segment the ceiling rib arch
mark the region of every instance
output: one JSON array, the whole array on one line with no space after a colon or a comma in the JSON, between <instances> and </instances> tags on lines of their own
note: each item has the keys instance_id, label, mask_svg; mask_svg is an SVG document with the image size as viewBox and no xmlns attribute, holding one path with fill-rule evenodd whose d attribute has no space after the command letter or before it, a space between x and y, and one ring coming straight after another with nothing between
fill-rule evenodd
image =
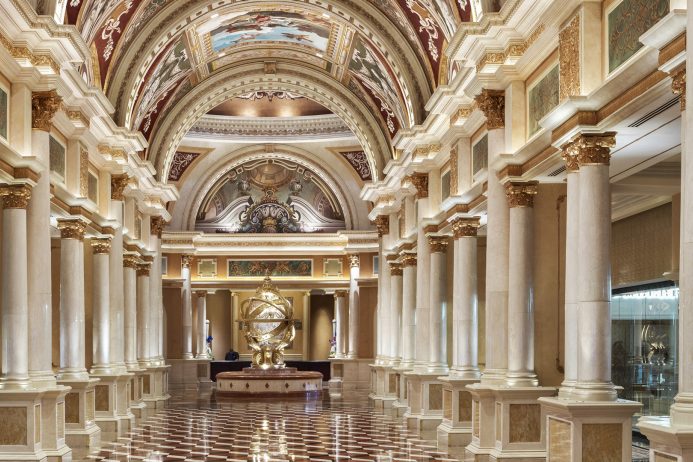
<instances>
[{"instance_id":1,"label":"ceiling rib arch","mask_svg":"<svg viewBox=\"0 0 693 462\"><path fill-rule=\"evenodd\" d=\"M229 67L205 80L180 99L173 108L158 121L154 136L149 149L148 157L156 167L162 181L166 181L172 160L177 148L188 131L204 114L222 102L236 96L253 91L290 91L311 99L321 104L340 117L355 135L367 156L373 174L374 180L378 180L383 169L392 156L389 140L380 123L363 102L355 100L352 93L345 87L324 74L309 68L302 68L295 64L281 62L277 63L276 74L266 74L262 63L253 63Z\"/></svg>"}]
</instances>

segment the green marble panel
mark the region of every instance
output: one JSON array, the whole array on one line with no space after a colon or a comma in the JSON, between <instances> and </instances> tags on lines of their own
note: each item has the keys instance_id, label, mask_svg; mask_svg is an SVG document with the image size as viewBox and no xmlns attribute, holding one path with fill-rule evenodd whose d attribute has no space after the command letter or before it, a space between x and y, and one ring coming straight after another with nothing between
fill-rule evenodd
<instances>
[{"instance_id":1,"label":"green marble panel","mask_svg":"<svg viewBox=\"0 0 693 462\"><path fill-rule=\"evenodd\" d=\"M654 25L669 12L669 0L624 0L608 14L608 40L609 62L609 72L613 71L635 54L643 45L639 40L640 36Z\"/></svg>"}]
</instances>

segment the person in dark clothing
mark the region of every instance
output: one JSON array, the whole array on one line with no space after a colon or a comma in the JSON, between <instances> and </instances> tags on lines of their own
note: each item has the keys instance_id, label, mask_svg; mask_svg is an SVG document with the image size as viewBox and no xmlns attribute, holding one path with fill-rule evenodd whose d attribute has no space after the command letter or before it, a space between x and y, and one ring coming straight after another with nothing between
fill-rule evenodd
<instances>
[{"instance_id":1,"label":"person in dark clothing","mask_svg":"<svg viewBox=\"0 0 693 462\"><path fill-rule=\"evenodd\" d=\"M225 360L230 361L237 361L239 358L239 353L233 350L233 348L232 348L226 353L225 358Z\"/></svg>"}]
</instances>

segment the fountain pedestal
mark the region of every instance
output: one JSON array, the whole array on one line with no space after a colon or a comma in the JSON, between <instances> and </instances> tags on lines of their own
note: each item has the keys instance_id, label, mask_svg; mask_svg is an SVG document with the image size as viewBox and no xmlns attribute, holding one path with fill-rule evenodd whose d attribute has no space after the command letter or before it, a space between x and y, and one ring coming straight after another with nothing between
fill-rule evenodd
<instances>
[{"instance_id":1,"label":"fountain pedestal","mask_svg":"<svg viewBox=\"0 0 693 462\"><path fill-rule=\"evenodd\" d=\"M224 372L217 375L217 384L216 391L218 396L250 396L254 397L263 396L271 397L284 396L315 396L321 393L323 386L323 376L320 372L298 371L294 368L270 369L251 368L246 368L241 372Z\"/></svg>"}]
</instances>

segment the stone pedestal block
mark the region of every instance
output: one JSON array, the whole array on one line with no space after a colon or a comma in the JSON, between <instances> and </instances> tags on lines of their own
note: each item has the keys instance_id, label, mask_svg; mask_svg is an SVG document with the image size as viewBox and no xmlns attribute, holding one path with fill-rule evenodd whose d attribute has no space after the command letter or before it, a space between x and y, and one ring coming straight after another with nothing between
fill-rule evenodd
<instances>
[{"instance_id":1,"label":"stone pedestal block","mask_svg":"<svg viewBox=\"0 0 693 462\"><path fill-rule=\"evenodd\" d=\"M169 370L172 366L151 366L146 368L143 378L142 398L148 409L147 412L151 416L151 411L155 412L166 407L170 398L168 391ZM209 359L205 361L209 365ZM188 360L192 362L197 360Z\"/></svg>"},{"instance_id":2,"label":"stone pedestal block","mask_svg":"<svg viewBox=\"0 0 693 462\"><path fill-rule=\"evenodd\" d=\"M16 390L6 389L0 391L0 460L9 461L48 461L47 456L42 447L42 404L43 390Z\"/></svg>"},{"instance_id":3,"label":"stone pedestal block","mask_svg":"<svg viewBox=\"0 0 693 462\"><path fill-rule=\"evenodd\" d=\"M693 427L688 427L678 426L672 422L670 416L662 417L653 417L647 416L640 419L638 423L639 430L648 438L650 445L650 462L685 462L693 460Z\"/></svg>"},{"instance_id":4,"label":"stone pedestal block","mask_svg":"<svg viewBox=\"0 0 693 462\"><path fill-rule=\"evenodd\" d=\"M495 446L496 435L495 414L495 397L493 386L483 383L479 383L466 386L471 395L472 401L472 436L470 444L465 449L464 461L483 462L488 462L491 452Z\"/></svg>"},{"instance_id":5,"label":"stone pedestal block","mask_svg":"<svg viewBox=\"0 0 693 462\"><path fill-rule=\"evenodd\" d=\"M395 367L394 370L398 378L398 385L397 387L398 391L397 398L392 405L392 414L397 417L403 417L408 412L409 408L407 390L408 387L407 382L407 375L405 375L413 370L409 367Z\"/></svg>"},{"instance_id":6,"label":"stone pedestal block","mask_svg":"<svg viewBox=\"0 0 693 462\"><path fill-rule=\"evenodd\" d=\"M144 377L146 370L144 369L134 369L136 370L131 370L132 374L129 380L130 404L130 410L135 418L135 423L138 424L145 420L148 416L146 409L146 405L143 400L143 387Z\"/></svg>"},{"instance_id":7,"label":"stone pedestal block","mask_svg":"<svg viewBox=\"0 0 693 462\"><path fill-rule=\"evenodd\" d=\"M407 427L418 434L422 439L435 439L438 426L441 424L443 416L443 383L439 380L440 374L424 372L413 371L405 373L407 384L407 391L409 410L404 415L404 417Z\"/></svg>"},{"instance_id":8,"label":"stone pedestal block","mask_svg":"<svg viewBox=\"0 0 693 462\"><path fill-rule=\"evenodd\" d=\"M95 387L99 379L84 379L82 380L59 380L59 384L71 388L65 397L65 442L72 450L72 460L81 460L98 451L101 444L101 430L95 421Z\"/></svg>"},{"instance_id":9,"label":"stone pedestal block","mask_svg":"<svg viewBox=\"0 0 693 462\"><path fill-rule=\"evenodd\" d=\"M42 449L47 456L49 462L70 462L72 459L72 449L66 444L65 437L65 397L71 388L60 385L56 385L44 390L41 400Z\"/></svg>"},{"instance_id":10,"label":"stone pedestal block","mask_svg":"<svg viewBox=\"0 0 693 462\"><path fill-rule=\"evenodd\" d=\"M547 438L547 459L553 462L600 462L607 461L630 462L632 458L632 416L642 408L640 403L622 400L612 401L577 401L559 398L539 398L543 412L546 416Z\"/></svg>"},{"instance_id":11,"label":"stone pedestal block","mask_svg":"<svg viewBox=\"0 0 693 462\"><path fill-rule=\"evenodd\" d=\"M372 359L359 359L335 358L330 360L331 366L331 378L328 383L329 393L340 393L346 390L368 390L370 386L370 370L369 365Z\"/></svg>"},{"instance_id":12,"label":"stone pedestal block","mask_svg":"<svg viewBox=\"0 0 693 462\"><path fill-rule=\"evenodd\" d=\"M398 397L399 391L399 373L395 371L393 366L389 365L375 364L370 365L371 371L371 379L373 383L372 392L369 397L376 411L381 411L390 410Z\"/></svg>"},{"instance_id":13,"label":"stone pedestal block","mask_svg":"<svg viewBox=\"0 0 693 462\"><path fill-rule=\"evenodd\" d=\"M472 441L472 396L466 386L479 382L478 380L460 379L450 376L439 378L443 385L443 419L437 430L437 439L439 447L453 454L463 453L465 447Z\"/></svg>"},{"instance_id":14,"label":"stone pedestal block","mask_svg":"<svg viewBox=\"0 0 693 462\"><path fill-rule=\"evenodd\" d=\"M91 377L99 379L99 381L94 388L94 400L95 420L101 431L101 440L105 442L111 442L126 434L134 424L134 416L129 409L129 400L130 400L128 383L132 374L126 373L124 374L91 374Z\"/></svg>"}]
</instances>

